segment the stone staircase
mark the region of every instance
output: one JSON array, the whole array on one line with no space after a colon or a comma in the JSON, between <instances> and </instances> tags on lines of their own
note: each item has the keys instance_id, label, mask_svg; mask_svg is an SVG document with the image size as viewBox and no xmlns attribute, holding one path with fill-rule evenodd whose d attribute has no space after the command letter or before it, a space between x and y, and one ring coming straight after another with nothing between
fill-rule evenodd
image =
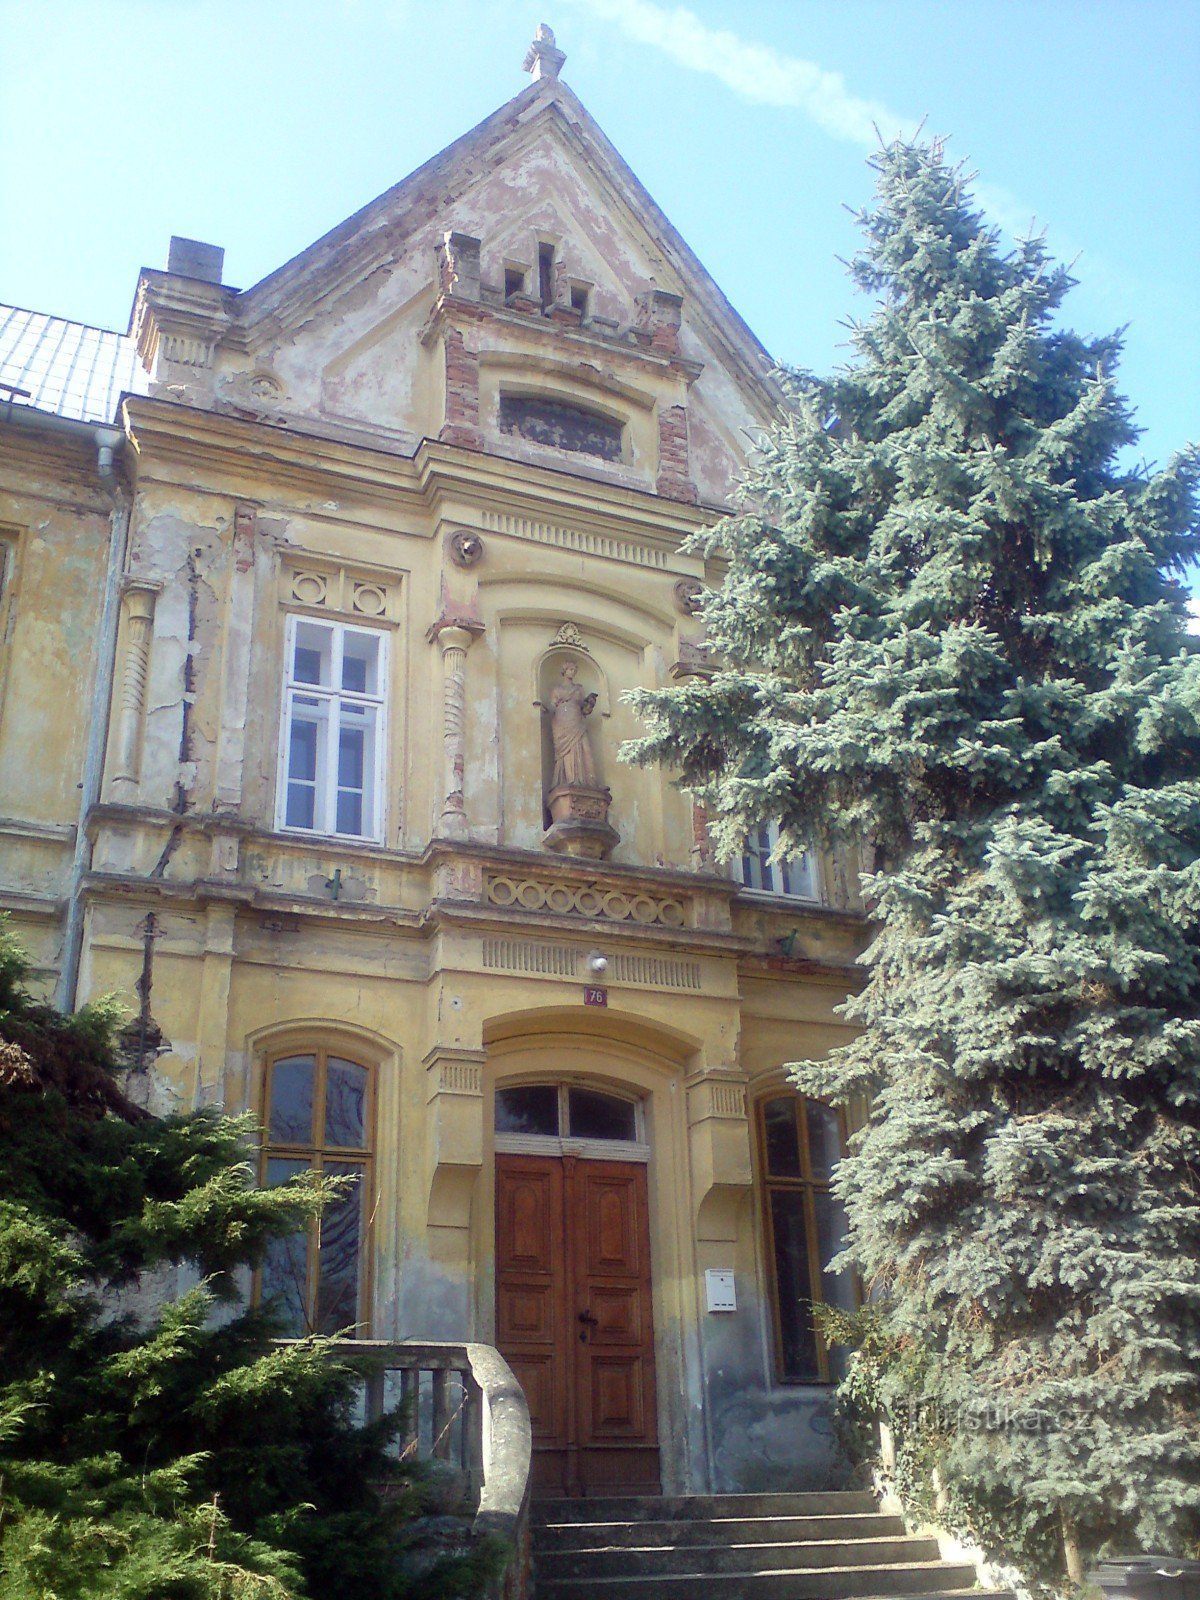
<instances>
[{"instance_id":1,"label":"stone staircase","mask_svg":"<svg viewBox=\"0 0 1200 1600\"><path fill-rule=\"evenodd\" d=\"M908 1596L935 1597L970 1596L970 1600L1008 1600L999 1594L978 1590L973 1565L941 1561L935 1538L906 1535L901 1518L880 1513L867 1492L739 1494L685 1497L611 1498L534 1503L531 1526L536 1600L895 1600Z\"/></svg>"}]
</instances>

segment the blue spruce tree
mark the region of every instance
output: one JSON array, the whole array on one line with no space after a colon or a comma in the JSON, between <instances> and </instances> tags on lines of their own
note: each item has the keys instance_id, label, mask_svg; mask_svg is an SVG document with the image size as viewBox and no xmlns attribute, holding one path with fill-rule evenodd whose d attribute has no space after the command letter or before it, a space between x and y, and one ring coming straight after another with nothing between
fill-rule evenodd
<instances>
[{"instance_id":1,"label":"blue spruce tree","mask_svg":"<svg viewBox=\"0 0 1200 1600\"><path fill-rule=\"evenodd\" d=\"M861 219L867 242L850 271L878 305L853 332L854 362L830 382L793 375L792 404L750 471L744 510L705 537L729 568L703 613L722 668L712 680L639 697L650 729L633 758L671 764L708 808L718 848L733 855L751 826L778 819L785 853L809 843L863 852L873 931L865 989L847 1008L862 1034L826 1061L797 1066L801 1087L841 1102L869 1096L871 1113L840 1173L854 1263L877 1300L885 1338L908 1355L884 1376L884 1398L897 1412L916 1401L935 1422L940 1470L984 1543L1047 1578L1078 1577L1103 1548L1188 1549L1200 1534L1200 657L1190 647L1179 575L1198 553L1196 450L1152 474L1120 465L1138 433L1112 379L1120 338L1087 339L1062 329L1056 314L1073 281L1034 238L1005 255L938 146L893 145L877 155L878 205Z\"/></svg>"}]
</instances>

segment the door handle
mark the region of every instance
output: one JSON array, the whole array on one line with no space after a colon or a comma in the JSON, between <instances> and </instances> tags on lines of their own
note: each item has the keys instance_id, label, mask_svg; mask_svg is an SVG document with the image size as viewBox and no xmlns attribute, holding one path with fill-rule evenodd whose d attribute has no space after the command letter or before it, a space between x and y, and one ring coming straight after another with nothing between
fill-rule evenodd
<instances>
[{"instance_id":1,"label":"door handle","mask_svg":"<svg viewBox=\"0 0 1200 1600\"><path fill-rule=\"evenodd\" d=\"M594 1327L599 1325L599 1319L589 1311L585 1310L578 1313L578 1321L583 1324L590 1327Z\"/></svg>"}]
</instances>

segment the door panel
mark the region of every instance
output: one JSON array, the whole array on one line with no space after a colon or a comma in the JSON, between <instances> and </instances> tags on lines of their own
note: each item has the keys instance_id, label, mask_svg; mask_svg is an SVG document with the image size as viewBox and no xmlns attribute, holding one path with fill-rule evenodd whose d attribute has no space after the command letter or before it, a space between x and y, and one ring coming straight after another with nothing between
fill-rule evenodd
<instances>
[{"instance_id":1,"label":"door panel","mask_svg":"<svg viewBox=\"0 0 1200 1600\"><path fill-rule=\"evenodd\" d=\"M533 1427L533 1488L536 1495L656 1492L659 1486L646 1167L640 1163L497 1154L497 1342L527 1394Z\"/></svg>"},{"instance_id":2,"label":"door panel","mask_svg":"<svg viewBox=\"0 0 1200 1600\"><path fill-rule=\"evenodd\" d=\"M496 1212L497 1252L497 1342L522 1386L529 1405L535 1452L565 1452L568 1439L568 1389L561 1345L566 1309L561 1245L564 1223L561 1161L540 1158L498 1157Z\"/></svg>"}]
</instances>

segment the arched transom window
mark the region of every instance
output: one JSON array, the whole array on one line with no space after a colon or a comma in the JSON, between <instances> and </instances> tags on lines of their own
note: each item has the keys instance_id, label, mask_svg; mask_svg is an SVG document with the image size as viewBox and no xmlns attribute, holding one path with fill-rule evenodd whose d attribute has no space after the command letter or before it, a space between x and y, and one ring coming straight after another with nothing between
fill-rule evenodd
<instances>
[{"instance_id":1,"label":"arched transom window","mask_svg":"<svg viewBox=\"0 0 1200 1600\"><path fill-rule=\"evenodd\" d=\"M261 1182L273 1187L309 1169L346 1180L342 1191L307 1230L271 1244L258 1279L260 1298L276 1303L289 1333L364 1332L367 1318L366 1245L372 1178L372 1075L368 1067L322 1048L268 1060L265 1089L266 1136L261 1158Z\"/></svg>"},{"instance_id":2,"label":"arched transom window","mask_svg":"<svg viewBox=\"0 0 1200 1600\"><path fill-rule=\"evenodd\" d=\"M830 1382L839 1375L814 1326L812 1305L825 1303L851 1310L858 1301L852 1274L831 1272L828 1265L843 1247L846 1233L845 1211L829 1186L844 1149L844 1128L841 1113L824 1103L788 1092L759 1100L757 1117L767 1262L771 1285L777 1375L783 1381Z\"/></svg>"},{"instance_id":3,"label":"arched transom window","mask_svg":"<svg viewBox=\"0 0 1200 1600\"><path fill-rule=\"evenodd\" d=\"M649 1152L644 1133L642 1107L638 1101L583 1085L559 1083L530 1083L497 1088L495 1100L496 1149L511 1152L579 1154L637 1160L647 1159Z\"/></svg>"}]
</instances>

